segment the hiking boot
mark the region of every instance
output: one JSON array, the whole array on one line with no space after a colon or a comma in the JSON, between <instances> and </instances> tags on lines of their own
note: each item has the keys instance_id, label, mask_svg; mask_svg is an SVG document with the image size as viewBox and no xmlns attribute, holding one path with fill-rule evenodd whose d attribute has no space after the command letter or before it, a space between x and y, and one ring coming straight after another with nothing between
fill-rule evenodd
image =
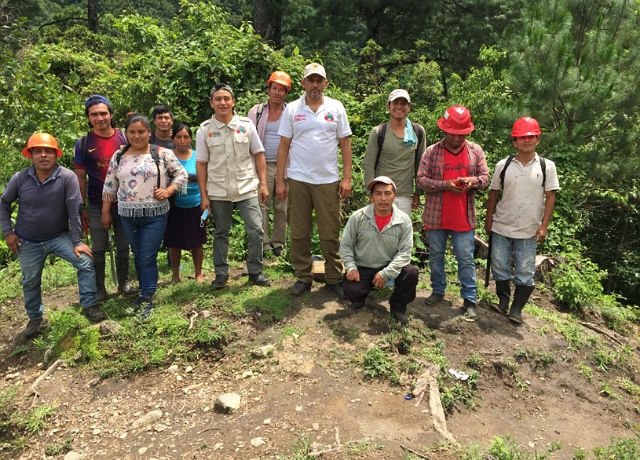
<instances>
[{"instance_id":1,"label":"hiking boot","mask_svg":"<svg viewBox=\"0 0 640 460\"><path fill-rule=\"evenodd\" d=\"M292 295L299 296L306 292L310 292L311 290L312 283L308 283L301 281L296 281L296 283L292 286L291 291Z\"/></svg>"},{"instance_id":2,"label":"hiking boot","mask_svg":"<svg viewBox=\"0 0 640 460\"><path fill-rule=\"evenodd\" d=\"M129 281L125 281L123 284L118 287L118 292L122 295L126 297L131 297L135 296L139 294L139 289L134 288L130 285Z\"/></svg>"},{"instance_id":3,"label":"hiking boot","mask_svg":"<svg viewBox=\"0 0 640 460\"><path fill-rule=\"evenodd\" d=\"M143 321L148 320L152 313L153 305L153 304L151 299L146 299L142 304L142 309L138 316L139 321Z\"/></svg>"},{"instance_id":4,"label":"hiking boot","mask_svg":"<svg viewBox=\"0 0 640 460\"><path fill-rule=\"evenodd\" d=\"M342 283L334 283L330 284L326 284L325 289L327 289L331 291L336 294L336 295L340 300L344 300L345 296L343 288Z\"/></svg>"},{"instance_id":5,"label":"hiking boot","mask_svg":"<svg viewBox=\"0 0 640 460\"><path fill-rule=\"evenodd\" d=\"M465 299L463 305L467 318L472 319L473 319L477 318L477 314L475 308L476 308L476 304L470 301Z\"/></svg>"},{"instance_id":6,"label":"hiking boot","mask_svg":"<svg viewBox=\"0 0 640 460\"><path fill-rule=\"evenodd\" d=\"M249 277L249 282L257 286L270 286L270 279L260 273L257 274L250 274Z\"/></svg>"},{"instance_id":7,"label":"hiking boot","mask_svg":"<svg viewBox=\"0 0 640 460\"><path fill-rule=\"evenodd\" d=\"M281 246L272 249L272 252L275 257L278 257L282 255L283 251L283 247Z\"/></svg>"},{"instance_id":8,"label":"hiking boot","mask_svg":"<svg viewBox=\"0 0 640 460\"><path fill-rule=\"evenodd\" d=\"M350 305L350 309L356 311L361 309L365 307L365 302L351 302Z\"/></svg>"},{"instance_id":9,"label":"hiking boot","mask_svg":"<svg viewBox=\"0 0 640 460\"><path fill-rule=\"evenodd\" d=\"M444 294L432 293L429 297L425 299L425 303L428 305L435 305L439 303L444 298Z\"/></svg>"},{"instance_id":10,"label":"hiking boot","mask_svg":"<svg viewBox=\"0 0 640 460\"><path fill-rule=\"evenodd\" d=\"M86 317L93 322L100 322L108 318L106 315L96 304L87 308L82 308L82 314Z\"/></svg>"},{"instance_id":11,"label":"hiking boot","mask_svg":"<svg viewBox=\"0 0 640 460\"><path fill-rule=\"evenodd\" d=\"M28 323L24 330L22 331L22 335L25 339L33 336L39 333L41 326L43 322L42 316L37 318L31 318Z\"/></svg>"},{"instance_id":12,"label":"hiking boot","mask_svg":"<svg viewBox=\"0 0 640 460\"><path fill-rule=\"evenodd\" d=\"M409 321L409 320L405 313L404 312L396 311L391 311L391 314L392 318L402 325L404 326L408 325Z\"/></svg>"},{"instance_id":13,"label":"hiking boot","mask_svg":"<svg viewBox=\"0 0 640 460\"><path fill-rule=\"evenodd\" d=\"M227 283L228 279L228 275L216 275L216 277L214 281L212 281L211 285L216 289L221 289L225 287Z\"/></svg>"}]
</instances>

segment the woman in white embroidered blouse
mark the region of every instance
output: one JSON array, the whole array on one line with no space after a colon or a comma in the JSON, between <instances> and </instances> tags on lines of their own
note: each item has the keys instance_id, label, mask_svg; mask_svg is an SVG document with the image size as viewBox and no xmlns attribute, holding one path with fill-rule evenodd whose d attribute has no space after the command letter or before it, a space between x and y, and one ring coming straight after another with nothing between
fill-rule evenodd
<instances>
[{"instance_id":1,"label":"woman in white embroidered blouse","mask_svg":"<svg viewBox=\"0 0 640 460\"><path fill-rule=\"evenodd\" d=\"M167 224L167 217L170 207L168 199L176 193L185 194L188 180L187 172L171 150L150 145L151 128L148 119L141 115L137 114L128 117L124 128L130 145L115 153L111 159L103 188L102 225L108 229L111 224L110 208L111 202L118 201L118 213L135 257L135 265L140 286L140 296L135 302L142 310L141 316L144 320L150 316L153 307L152 298L156 290L158 278L157 256Z\"/></svg>"}]
</instances>

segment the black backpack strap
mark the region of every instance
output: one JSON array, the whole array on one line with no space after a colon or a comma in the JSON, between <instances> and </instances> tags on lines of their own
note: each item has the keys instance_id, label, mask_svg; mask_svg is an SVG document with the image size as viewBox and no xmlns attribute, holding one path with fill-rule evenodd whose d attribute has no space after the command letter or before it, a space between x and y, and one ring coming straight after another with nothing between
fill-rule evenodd
<instances>
[{"instance_id":1,"label":"black backpack strap","mask_svg":"<svg viewBox=\"0 0 640 460\"><path fill-rule=\"evenodd\" d=\"M544 157L540 156L539 155L540 162L540 166L542 170L543 179L542 183L543 191L545 186L546 180L546 162Z\"/></svg>"},{"instance_id":2,"label":"black backpack strap","mask_svg":"<svg viewBox=\"0 0 640 460\"><path fill-rule=\"evenodd\" d=\"M119 166L121 158L130 147L132 145L128 144L121 149L117 152L116 157L116 165L118 165Z\"/></svg>"},{"instance_id":3,"label":"black backpack strap","mask_svg":"<svg viewBox=\"0 0 640 460\"><path fill-rule=\"evenodd\" d=\"M386 134L387 127L387 123L384 123L378 126L378 139L377 137L378 150L374 167L374 176L377 175L376 171L378 167L380 157L384 141Z\"/></svg>"},{"instance_id":4,"label":"black backpack strap","mask_svg":"<svg viewBox=\"0 0 640 460\"><path fill-rule=\"evenodd\" d=\"M153 159L156 165L157 171L157 187L159 190L161 183L161 174L159 165L160 163L159 150L158 146L154 144L150 144L150 152Z\"/></svg>"},{"instance_id":5,"label":"black backpack strap","mask_svg":"<svg viewBox=\"0 0 640 460\"><path fill-rule=\"evenodd\" d=\"M507 159L505 165L502 170L500 175L500 179L501 189L504 189L504 184L505 174L508 167L515 157L514 155L510 155Z\"/></svg>"},{"instance_id":6,"label":"black backpack strap","mask_svg":"<svg viewBox=\"0 0 640 460\"><path fill-rule=\"evenodd\" d=\"M84 153L82 154L86 154L86 148L87 136L82 136L80 139L80 145L79 143L80 150Z\"/></svg>"},{"instance_id":7,"label":"black backpack strap","mask_svg":"<svg viewBox=\"0 0 640 460\"><path fill-rule=\"evenodd\" d=\"M264 102L266 103L261 104L258 108L256 116L256 121L255 125L257 126L262 116L264 109L268 103L269 102Z\"/></svg>"},{"instance_id":8,"label":"black backpack strap","mask_svg":"<svg viewBox=\"0 0 640 460\"><path fill-rule=\"evenodd\" d=\"M422 142L424 138L425 133L423 129L419 124L412 122L411 121L415 134L416 132L418 141L416 147L416 159L418 160L420 159L423 152L419 152L419 147Z\"/></svg>"}]
</instances>

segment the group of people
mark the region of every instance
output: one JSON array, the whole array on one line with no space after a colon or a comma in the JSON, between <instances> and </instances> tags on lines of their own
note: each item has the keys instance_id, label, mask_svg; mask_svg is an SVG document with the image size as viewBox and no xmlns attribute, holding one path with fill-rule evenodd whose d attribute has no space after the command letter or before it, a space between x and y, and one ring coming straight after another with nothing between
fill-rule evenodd
<instances>
[{"instance_id":1,"label":"group of people","mask_svg":"<svg viewBox=\"0 0 640 460\"><path fill-rule=\"evenodd\" d=\"M517 154L498 163L491 185L483 148L465 138L475 129L468 109L452 105L437 122L445 138L426 148L425 129L408 118L412 102L406 89L393 90L386 101L390 121L372 129L362 165L371 203L351 215L341 237L341 203L352 190L351 130L343 103L323 94L329 83L324 66L313 62L305 67L301 84L305 93L287 105L286 98L292 87L290 75L275 70L267 81L268 100L253 107L245 118L236 114L234 89L225 84L216 84L209 93L213 116L198 127L193 151L191 127L182 123L174 126L173 114L167 106L156 106L152 113L154 132L148 119L137 113L128 114L123 132L115 128L112 108L106 96L94 95L85 100L85 111L91 131L75 144L74 173L56 163L62 153L53 135L35 132L22 153L31 159L32 166L13 175L0 199L0 222L9 249L18 255L23 275L23 293L29 321L23 335L32 336L41 329L43 311L40 284L46 254L54 253L72 263L78 272L81 311L93 322L106 317L98 305L108 297L105 285L106 252L111 243L111 227L116 245L115 269L119 293L135 297L143 319L151 315L158 277L157 255L163 240L169 252L173 281L180 281L180 250L192 251L196 281L203 281L202 266L207 216L210 212L215 223L213 253L215 272L212 287L222 290L229 280L228 246L234 208L239 210L247 237L249 283L261 286L271 285L263 270L263 259L270 251L275 257L282 255L289 226L289 253L296 279L290 290L295 296L311 291L313 277L312 236L315 219L325 268L326 289L341 299L348 299L354 311L364 307L371 289L395 285L390 301L391 317L405 326L407 305L415 299L419 273L411 263L413 228L410 215L425 195L422 223L427 233L432 292L425 302L433 306L445 298L445 251L450 237L456 259L465 313L476 318L475 233L475 191L490 188L485 228L492 237L492 266L499 302L495 308L515 322L522 322L521 311L533 289L536 243L544 240L559 186L554 163L535 153L541 132L537 122L528 116L515 122L511 138ZM140 289L134 289L129 281L129 247L133 254ZM512 256L515 260L515 293L510 308ZM11 221L11 205L16 199L20 202L15 228ZM91 234L92 249L82 242L83 223ZM342 179L338 161L342 157Z\"/></svg>"}]
</instances>

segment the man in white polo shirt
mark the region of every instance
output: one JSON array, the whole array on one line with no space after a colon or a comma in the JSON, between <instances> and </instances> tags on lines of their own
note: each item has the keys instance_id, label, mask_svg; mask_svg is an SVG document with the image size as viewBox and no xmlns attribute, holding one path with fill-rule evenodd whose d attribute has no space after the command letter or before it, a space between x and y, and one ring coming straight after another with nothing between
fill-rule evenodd
<instances>
[{"instance_id":1,"label":"man in white polo shirt","mask_svg":"<svg viewBox=\"0 0 640 460\"><path fill-rule=\"evenodd\" d=\"M311 250L311 238L314 210L316 218L322 254L325 260L325 271L326 287L344 300L342 284L342 263L339 256L340 204L351 192L352 150L350 140L351 130L349 126L346 112L342 103L323 94L328 84L324 67L316 63L305 66L302 82L305 94L288 105L282 118L278 134L282 137L278 149L276 180L276 191L280 199L288 202L288 218L290 230L290 257L297 279L291 290L295 296L310 291L313 280ZM343 167L343 179L340 180L338 165L338 145L341 151ZM285 184L285 168L287 176Z\"/></svg>"}]
</instances>

